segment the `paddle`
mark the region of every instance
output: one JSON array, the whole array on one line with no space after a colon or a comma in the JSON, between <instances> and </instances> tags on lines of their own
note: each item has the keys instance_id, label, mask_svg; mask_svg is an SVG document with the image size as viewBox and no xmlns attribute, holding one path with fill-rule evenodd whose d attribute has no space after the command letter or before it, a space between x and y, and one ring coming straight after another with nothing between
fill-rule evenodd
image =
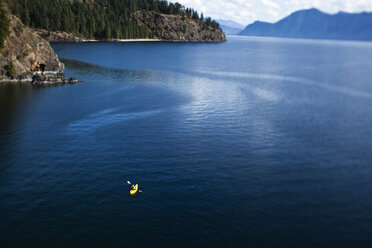
<instances>
[{"instance_id":1,"label":"paddle","mask_svg":"<svg viewBox=\"0 0 372 248\"><path fill-rule=\"evenodd\" d=\"M132 183L129 181L126 182L130 185ZM143 193L143 191L141 190L137 190L141 193Z\"/></svg>"}]
</instances>

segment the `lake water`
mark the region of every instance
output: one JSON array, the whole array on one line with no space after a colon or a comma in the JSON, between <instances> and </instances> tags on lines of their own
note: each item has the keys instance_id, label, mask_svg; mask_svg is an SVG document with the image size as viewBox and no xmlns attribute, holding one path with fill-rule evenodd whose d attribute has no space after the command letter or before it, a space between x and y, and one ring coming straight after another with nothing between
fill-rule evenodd
<instances>
[{"instance_id":1,"label":"lake water","mask_svg":"<svg viewBox=\"0 0 372 248\"><path fill-rule=\"evenodd\" d=\"M115 43L53 44L55 50L66 66L66 76L81 79L83 83L54 87L34 87L26 85L0 85L0 247L266 247L372 247L372 43L231 37L228 42L220 44L144 43ZM139 185L142 192L130 198L128 180Z\"/></svg>"}]
</instances>

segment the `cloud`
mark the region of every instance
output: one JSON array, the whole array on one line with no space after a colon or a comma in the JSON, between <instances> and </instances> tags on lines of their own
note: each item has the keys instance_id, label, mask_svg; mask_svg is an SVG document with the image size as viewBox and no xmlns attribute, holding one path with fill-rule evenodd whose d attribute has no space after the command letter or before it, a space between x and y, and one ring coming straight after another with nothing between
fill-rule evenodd
<instances>
[{"instance_id":1,"label":"cloud","mask_svg":"<svg viewBox=\"0 0 372 248\"><path fill-rule=\"evenodd\" d=\"M328 13L337 13L338 11L353 12L372 11L372 0L177 0L182 4L188 7L191 7L197 10L204 13L204 16L210 16L215 19L220 19L233 20L245 25L249 24L257 20L272 22L274 22L298 10L312 8L317 8Z\"/></svg>"}]
</instances>

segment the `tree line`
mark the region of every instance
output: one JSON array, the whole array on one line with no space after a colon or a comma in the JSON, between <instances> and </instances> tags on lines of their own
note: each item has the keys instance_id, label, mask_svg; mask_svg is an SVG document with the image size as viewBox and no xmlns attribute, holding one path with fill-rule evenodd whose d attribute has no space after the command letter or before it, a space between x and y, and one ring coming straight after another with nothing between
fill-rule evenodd
<instances>
[{"instance_id":1,"label":"tree line","mask_svg":"<svg viewBox=\"0 0 372 248\"><path fill-rule=\"evenodd\" d=\"M49 31L63 31L90 39L94 39L115 38L119 39L142 38L153 38L154 34L148 28L138 25L136 19L131 17L133 13L139 10L153 11L166 14L178 15L199 21L218 30L219 24L210 18L205 19L202 13L200 15L197 11L190 8L186 8L178 3L169 3L164 0L63 0L5 0L13 14L19 17L25 25L35 28L45 29Z\"/></svg>"}]
</instances>

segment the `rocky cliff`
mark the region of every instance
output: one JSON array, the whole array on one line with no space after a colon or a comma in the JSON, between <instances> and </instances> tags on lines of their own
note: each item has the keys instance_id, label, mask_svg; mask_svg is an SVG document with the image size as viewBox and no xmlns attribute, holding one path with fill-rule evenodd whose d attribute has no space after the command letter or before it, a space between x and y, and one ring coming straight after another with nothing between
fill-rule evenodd
<instances>
[{"instance_id":1,"label":"rocky cliff","mask_svg":"<svg viewBox=\"0 0 372 248\"><path fill-rule=\"evenodd\" d=\"M18 18L12 15L7 15L10 22L10 32L5 41L4 47L0 52L0 81L18 81L38 83L61 83L74 82L74 79L69 80L64 78L64 65L59 60L56 54L50 46L49 42L39 36L29 28L22 24Z\"/></svg>"},{"instance_id":2,"label":"rocky cliff","mask_svg":"<svg viewBox=\"0 0 372 248\"><path fill-rule=\"evenodd\" d=\"M50 42L81 42L85 40L82 38L66 32L60 31L49 31L41 29L34 29L35 34L36 33L46 40Z\"/></svg>"},{"instance_id":3,"label":"rocky cliff","mask_svg":"<svg viewBox=\"0 0 372 248\"><path fill-rule=\"evenodd\" d=\"M194 42L221 42L226 41L225 35L220 28L214 28L201 21L183 17L178 15L169 15L151 11L138 11L133 14L133 16L137 21L140 26L145 27L152 31L157 39L169 41L180 41L185 42L189 41Z\"/></svg>"}]
</instances>

